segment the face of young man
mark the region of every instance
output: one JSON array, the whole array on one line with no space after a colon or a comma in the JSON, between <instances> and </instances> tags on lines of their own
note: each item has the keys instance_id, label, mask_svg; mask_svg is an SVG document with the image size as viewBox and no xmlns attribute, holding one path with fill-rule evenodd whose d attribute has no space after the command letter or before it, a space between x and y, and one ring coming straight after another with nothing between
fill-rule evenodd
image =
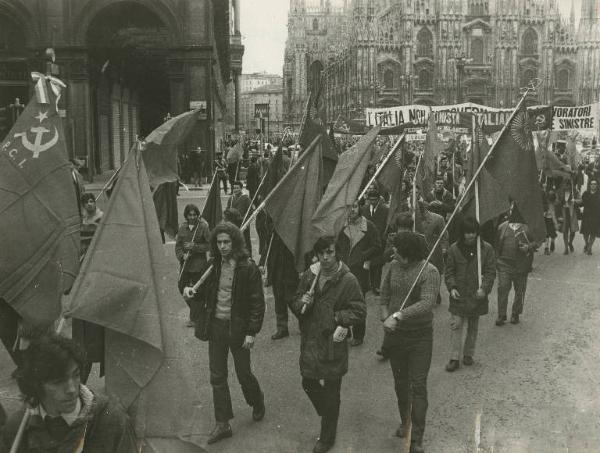
<instances>
[{"instance_id":1,"label":"face of young man","mask_svg":"<svg viewBox=\"0 0 600 453\"><path fill-rule=\"evenodd\" d=\"M323 269L328 270L332 270L337 266L337 262L335 249L335 245L333 244L326 248L321 252L317 254L320 263Z\"/></svg>"},{"instance_id":2,"label":"face of young man","mask_svg":"<svg viewBox=\"0 0 600 453\"><path fill-rule=\"evenodd\" d=\"M374 207L376 206L379 200L379 198L374 196L372 196L368 198L368 200L369 204Z\"/></svg>"},{"instance_id":3,"label":"face of young man","mask_svg":"<svg viewBox=\"0 0 600 453\"><path fill-rule=\"evenodd\" d=\"M475 244L476 238L477 238L477 234L475 233L464 233L464 243L467 245L471 245Z\"/></svg>"},{"instance_id":4,"label":"face of young man","mask_svg":"<svg viewBox=\"0 0 600 453\"><path fill-rule=\"evenodd\" d=\"M597 181L593 181L591 182L590 183L590 190L593 194L594 193L597 191L598 187L598 183Z\"/></svg>"},{"instance_id":5,"label":"face of young man","mask_svg":"<svg viewBox=\"0 0 600 453\"><path fill-rule=\"evenodd\" d=\"M193 210L190 210L186 216L186 219L189 225L195 225L197 222L199 217L197 212Z\"/></svg>"},{"instance_id":6,"label":"face of young man","mask_svg":"<svg viewBox=\"0 0 600 453\"><path fill-rule=\"evenodd\" d=\"M405 265L408 264L408 259L399 254L397 249L394 245L393 249L394 255L394 259L400 263Z\"/></svg>"},{"instance_id":7,"label":"face of young man","mask_svg":"<svg viewBox=\"0 0 600 453\"><path fill-rule=\"evenodd\" d=\"M91 214L95 213L96 209L96 203L94 199L92 198L91 198L87 200L84 206L84 207L86 211L87 212Z\"/></svg>"},{"instance_id":8,"label":"face of young man","mask_svg":"<svg viewBox=\"0 0 600 453\"><path fill-rule=\"evenodd\" d=\"M41 403L46 412L52 416L69 413L75 410L79 396L80 384L81 383L79 366L72 359L68 365L65 375L58 379L52 381L46 382L42 384L43 396L41 399Z\"/></svg>"},{"instance_id":9,"label":"face of young man","mask_svg":"<svg viewBox=\"0 0 600 453\"><path fill-rule=\"evenodd\" d=\"M360 215L360 209L358 203L355 202L352 206L352 207L348 215L348 219L352 222L356 220L357 220Z\"/></svg>"},{"instance_id":10,"label":"face of young man","mask_svg":"<svg viewBox=\"0 0 600 453\"><path fill-rule=\"evenodd\" d=\"M223 259L230 259L232 252L232 241L230 236L226 233L219 233L216 238L217 246L221 255Z\"/></svg>"},{"instance_id":11,"label":"face of young man","mask_svg":"<svg viewBox=\"0 0 600 453\"><path fill-rule=\"evenodd\" d=\"M440 191L442 191L444 187L444 183L443 179L437 179L435 182L435 190L439 192Z\"/></svg>"},{"instance_id":12,"label":"face of young man","mask_svg":"<svg viewBox=\"0 0 600 453\"><path fill-rule=\"evenodd\" d=\"M234 185L233 188L233 193L236 197L241 195L242 194L242 190L241 186L237 185Z\"/></svg>"}]
</instances>

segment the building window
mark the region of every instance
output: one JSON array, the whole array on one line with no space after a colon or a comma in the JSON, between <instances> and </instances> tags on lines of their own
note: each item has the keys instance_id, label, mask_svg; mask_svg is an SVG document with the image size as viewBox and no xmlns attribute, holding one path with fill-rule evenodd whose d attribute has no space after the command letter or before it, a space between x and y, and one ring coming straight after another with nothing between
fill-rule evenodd
<instances>
[{"instance_id":1,"label":"building window","mask_svg":"<svg viewBox=\"0 0 600 453\"><path fill-rule=\"evenodd\" d=\"M528 68L522 73L521 82L521 87L527 87L531 81L531 80L536 78L537 76L537 71L533 68Z\"/></svg>"},{"instance_id":2,"label":"building window","mask_svg":"<svg viewBox=\"0 0 600 453\"><path fill-rule=\"evenodd\" d=\"M317 31L319 30L319 26L318 21L315 17L315 19L313 19L312 27L313 31Z\"/></svg>"},{"instance_id":3,"label":"building window","mask_svg":"<svg viewBox=\"0 0 600 453\"><path fill-rule=\"evenodd\" d=\"M391 69L387 69L384 73L384 85L386 89L390 89L394 88L394 75L392 70Z\"/></svg>"},{"instance_id":4,"label":"building window","mask_svg":"<svg viewBox=\"0 0 600 453\"><path fill-rule=\"evenodd\" d=\"M564 91L569 90L569 73L568 69L561 69L558 73L556 78L557 80L557 88L560 90Z\"/></svg>"},{"instance_id":5,"label":"building window","mask_svg":"<svg viewBox=\"0 0 600 453\"><path fill-rule=\"evenodd\" d=\"M534 55L538 53L538 38L537 34L535 30L530 27L524 34L522 40L522 53L525 55Z\"/></svg>"},{"instance_id":6,"label":"building window","mask_svg":"<svg viewBox=\"0 0 600 453\"><path fill-rule=\"evenodd\" d=\"M471 48L471 57L475 64L483 64L484 54L484 49L483 40L479 38L472 39Z\"/></svg>"},{"instance_id":7,"label":"building window","mask_svg":"<svg viewBox=\"0 0 600 453\"><path fill-rule=\"evenodd\" d=\"M428 57L433 57L433 40L432 33L426 28L422 28L417 35L417 56L423 57L427 56Z\"/></svg>"},{"instance_id":8,"label":"building window","mask_svg":"<svg viewBox=\"0 0 600 453\"><path fill-rule=\"evenodd\" d=\"M321 75L323 70L323 66L321 62L316 59L310 66L309 72L308 87L309 91L318 90L321 80Z\"/></svg>"},{"instance_id":9,"label":"building window","mask_svg":"<svg viewBox=\"0 0 600 453\"><path fill-rule=\"evenodd\" d=\"M418 76L418 85L419 89L424 90L428 90L432 88L432 80L431 73L428 69L423 69L419 71Z\"/></svg>"}]
</instances>

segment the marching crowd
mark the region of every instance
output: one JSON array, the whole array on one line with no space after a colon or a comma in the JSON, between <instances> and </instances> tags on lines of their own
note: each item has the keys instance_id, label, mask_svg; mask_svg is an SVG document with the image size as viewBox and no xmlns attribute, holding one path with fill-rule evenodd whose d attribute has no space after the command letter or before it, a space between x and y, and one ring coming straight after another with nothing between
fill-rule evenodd
<instances>
[{"instance_id":1,"label":"marching crowd","mask_svg":"<svg viewBox=\"0 0 600 453\"><path fill-rule=\"evenodd\" d=\"M228 356L231 351L237 377L254 421L262 420L266 412L264 391L251 368L251 352L265 315L264 285L272 286L276 318L275 342L289 337L288 310L297 318L301 332L299 363L302 386L321 421L321 431L313 452L324 453L335 444L343 378L348 370L349 346L359 347L367 334L366 323L366 296L370 291L378 301L383 329L379 359L389 360L399 413L398 437L410 436L410 453L422 453L428 403L427 380L432 358L434 305L442 303L440 289L444 283L449 295L451 354L444 369L449 372L474 364L479 318L488 313L488 298L496 279L498 316L494 324L502 327L509 318L509 292L514 291L509 323L519 324L535 251L542 245L534 240L514 201L504 217L482 226L474 218L460 214L446 227L461 190L460 171L446 159L439 160L434 186L428 194L413 189L411 171L407 171L403 199L396 212L390 212L386 195L376 182L367 188L366 196L353 204L340 235L318 237L303 273L296 270L295 260L265 215L256 222L260 250L252 252L249 229L241 231L239 226L260 199L256 196L268 156L254 157L246 176L247 195L243 183L233 176L223 222L211 230L195 204L186 205L174 248L180 264L178 287L190 309L189 325L198 339L208 342L209 374L216 424L207 441L211 444L232 436L233 409L228 383ZM56 336L43 336L23 351L16 377L21 391L35 412L18 452L48 451L137 452L133 430L123 410L84 386L89 370L78 343ZM543 253L553 253L558 230L563 234L564 254L575 253L572 240L578 231L585 237L585 254L591 255L595 238L600 235L600 199L597 164L586 167L571 178L546 179L543 186L547 238ZM102 214L91 196L83 195L84 240L88 242ZM23 413L12 414L0 436L0 452L9 451ZM219 161L216 169L227 193L227 161ZM285 158L286 169L290 164L290 155ZM203 278L197 290L191 287ZM0 408L0 424L5 420Z\"/></svg>"}]
</instances>

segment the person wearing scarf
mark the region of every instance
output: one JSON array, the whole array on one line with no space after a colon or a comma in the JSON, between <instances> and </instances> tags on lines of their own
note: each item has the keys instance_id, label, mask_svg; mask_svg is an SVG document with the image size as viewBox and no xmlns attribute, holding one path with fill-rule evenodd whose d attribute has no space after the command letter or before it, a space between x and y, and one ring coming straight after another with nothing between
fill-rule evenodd
<instances>
[{"instance_id":1,"label":"person wearing scarf","mask_svg":"<svg viewBox=\"0 0 600 453\"><path fill-rule=\"evenodd\" d=\"M459 239L449 249L446 262L445 277L446 286L450 295L449 304L449 311L451 315L451 355L450 360L446 367L446 371L452 372L459 368L461 354L464 366L472 366L478 331L478 325L479 317L488 313L488 296L491 291L496 273L495 255L492 245L480 239L479 232L480 226L475 219L468 217L462 220L459 225ZM481 242L481 258L482 280L480 286L478 275L477 241ZM463 332L465 324L467 324L466 338L463 343Z\"/></svg>"}]
</instances>

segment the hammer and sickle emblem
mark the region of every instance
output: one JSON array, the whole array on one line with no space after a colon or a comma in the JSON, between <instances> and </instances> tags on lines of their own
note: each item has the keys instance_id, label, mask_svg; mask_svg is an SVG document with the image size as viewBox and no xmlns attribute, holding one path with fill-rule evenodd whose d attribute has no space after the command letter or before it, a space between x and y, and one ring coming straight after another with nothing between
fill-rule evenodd
<instances>
[{"instance_id":1,"label":"hammer and sickle emblem","mask_svg":"<svg viewBox=\"0 0 600 453\"><path fill-rule=\"evenodd\" d=\"M42 138L44 134L51 131L43 127L31 127L31 132L35 134L35 138L34 143L30 142L27 137L27 132L18 133L13 136L16 138L21 137L22 145L27 149L33 152L33 158L38 158L40 153L44 152L51 148L57 143L59 138L59 134L56 126L54 136L50 141L46 143L42 143Z\"/></svg>"}]
</instances>

